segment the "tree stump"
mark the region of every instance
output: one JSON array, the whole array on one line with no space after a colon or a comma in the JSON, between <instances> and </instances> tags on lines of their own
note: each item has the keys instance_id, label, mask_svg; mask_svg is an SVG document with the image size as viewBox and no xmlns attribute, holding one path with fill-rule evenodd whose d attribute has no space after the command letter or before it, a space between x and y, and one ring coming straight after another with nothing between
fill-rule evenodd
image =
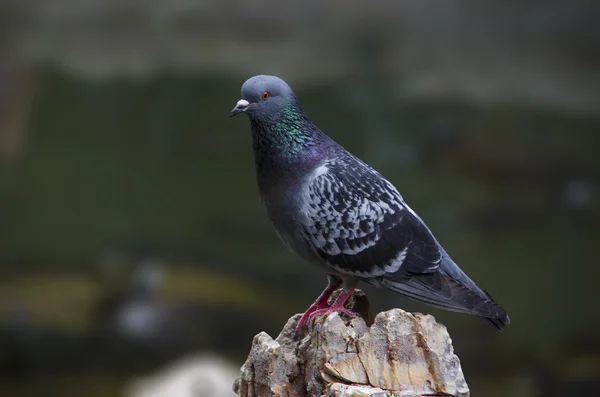
<instances>
[{"instance_id":1,"label":"tree stump","mask_svg":"<svg viewBox=\"0 0 600 397\"><path fill-rule=\"evenodd\" d=\"M469 397L469 390L463 375L459 359L454 353L452 343L445 326L438 324L431 315L414 314L398 309L382 312L373 318L370 314L365 294L357 290L347 307L361 315L357 318L345 320L336 312L323 319L322 327L314 327L298 338L295 334L295 327L301 315L296 315L289 319L278 337L274 340L264 331L255 336L249 356L242 367L240 377L234 382L234 390L240 397L364 397L368 396L379 397L456 396Z\"/></svg>"}]
</instances>

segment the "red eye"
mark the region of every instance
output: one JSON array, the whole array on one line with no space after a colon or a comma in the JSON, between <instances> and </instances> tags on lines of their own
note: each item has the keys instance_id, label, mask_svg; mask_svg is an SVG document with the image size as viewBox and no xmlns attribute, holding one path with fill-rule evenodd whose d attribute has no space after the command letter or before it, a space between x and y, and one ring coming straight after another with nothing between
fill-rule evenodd
<instances>
[{"instance_id":1,"label":"red eye","mask_svg":"<svg viewBox=\"0 0 600 397\"><path fill-rule=\"evenodd\" d=\"M267 100L270 96L270 93L267 91L265 92L261 95L261 99L263 100Z\"/></svg>"}]
</instances>

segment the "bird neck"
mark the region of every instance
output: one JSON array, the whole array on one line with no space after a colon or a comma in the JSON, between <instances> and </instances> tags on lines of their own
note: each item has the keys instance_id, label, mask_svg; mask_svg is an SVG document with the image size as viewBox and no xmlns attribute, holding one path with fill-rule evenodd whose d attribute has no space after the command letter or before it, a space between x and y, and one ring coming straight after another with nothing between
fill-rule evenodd
<instances>
[{"instance_id":1,"label":"bird neck","mask_svg":"<svg viewBox=\"0 0 600 397\"><path fill-rule=\"evenodd\" d=\"M317 128L297 104L291 104L275 114L262 115L251 120L251 125L256 166L259 174L306 165L307 166L321 158L322 153L328 145L330 139Z\"/></svg>"}]
</instances>

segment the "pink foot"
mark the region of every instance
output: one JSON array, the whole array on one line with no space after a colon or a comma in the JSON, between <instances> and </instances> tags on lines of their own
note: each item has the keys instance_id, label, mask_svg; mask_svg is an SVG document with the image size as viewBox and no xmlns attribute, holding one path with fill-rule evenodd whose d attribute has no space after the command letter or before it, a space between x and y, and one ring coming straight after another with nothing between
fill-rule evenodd
<instances>
[{"instance_id":1,"label":"pink foot","mask_svg":"<svg viewBox=\"0 0 600 397\"><path fill-rule=\"evenodd\" d=\"M309 314L308 310L303 316L301 320L305 320L300 327L300 321L296 329L296 333L299 333L302 329L305 323L312 324L316 317L323 316L327 317L330 314L335 312L344 314L352 318L356 317L356 314L346 309L344 305L348 298L353 294L354 288L342 293L331 306L322 307L313 309Z\"/></svg>"},{"instance_id":2,"label":"pink foot","mask_svg":"<svg viewBox=\"0 0 600 397\"><path fill-rule=\"evenodd\" d=\"M315 301L306 311L300 319L297 325L296 330L296 334L300 334L301 330L303 329L307 322L309 322L313 313L324 309L329 308L328 300L334 291L342 284L342 280L337 280L335 281L330 281L328 285Z\"/></svg>"},{"instance_id":3,"label":"pink foot","mask_svg":"<svg viewBox=\"0 0 600 397\"><path fill-rule=\"evenodd\" d=\"M342 313L346 315L351 318L357 317L355 313L351 312L345 308L336 308L332 306L332 307L320 309L313 312L309 317L307 323L309 324L313 323L316 318L323 315L326 319L331 313L337 312L338 313ZM317 329L319 329L323 322L316 322Z\"/></svg>"}]
</instances>

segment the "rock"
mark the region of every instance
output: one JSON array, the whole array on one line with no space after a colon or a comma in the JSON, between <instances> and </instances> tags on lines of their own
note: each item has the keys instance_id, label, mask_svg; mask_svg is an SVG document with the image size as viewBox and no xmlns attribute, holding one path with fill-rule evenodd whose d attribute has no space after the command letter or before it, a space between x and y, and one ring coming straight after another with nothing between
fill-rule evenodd
<instances>
[{"instance_id":1,"label":"rock","mask_svg":"<svg viewBox=\"0 0 600 397\"><path fill-rule=\"evenodd\" d=\"M338 383L333 383L328 388L327 392L326 397L389 397L389 394L385 391L381 389L368 386L354 385L350 385Z\"/></svg>"},{"instance_id":2,"label":"rock","mask_svg":"<svg viewBox=\"0 0 600 397\"><path fill-rule=\"evenodd\" d=\"M204 354L183 359L159 373L135 381L130 384L124 394L128 397L235 397L231 389L231 384L235 378L236 372L232 365L219 357L208 354Z\"/></svg>"},{"instance_id":3,"label":"rock","mask_svg":"<svg viewBox=\"0 0 600 397\"><path fill-rule=\"evenodd\" d=\"M417 397L422 395L469 396L469 390L446 328L429 315L413 314L397 309L379 313L374 319L370 314L365 294L358 290L350 301L348 308L353 311L355 302L360 316L351 320L334 313L327 317L320 328L316 327L300 338L296 337L294 331L300 315L292 317L275 340L262 331L254 339L249 357L242 367L240 377L234 382L234 391L242 397L265 397L269 396L296 397L382 397L386 396L403 397Z\"/></svg>"}]
</instances>

